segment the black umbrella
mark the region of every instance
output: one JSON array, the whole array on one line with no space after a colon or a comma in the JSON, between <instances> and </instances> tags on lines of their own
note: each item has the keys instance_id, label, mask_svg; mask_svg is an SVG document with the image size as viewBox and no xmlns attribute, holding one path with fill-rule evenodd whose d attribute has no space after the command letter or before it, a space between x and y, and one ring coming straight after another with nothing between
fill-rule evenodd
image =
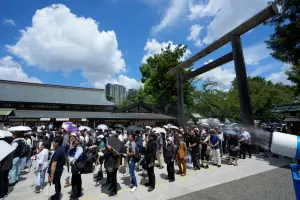
<instances>
[{"instance_id":1,"label":"black umbrella","mask_svg":"<svg viewBox=\"0 0 300 200\"><path fill-rule=\"evenodd\" d=\"M111 136L109 137L108 137L107 141L107 145L111 146L114 150L115 151L119 154L123 154L126 153L126 149L124 143L121 142L117 137Z\"/></svg>"},{"instance_id":2,"label":"black umbrella","mask_svg":"<svg viewBox=\"0 0 300 200\"><path fill-rule=\"evenodd\" d=\"M140 132L144 131L144 128L140 126L128 126L127 129L129 131L134 131L132 132L138 131L142 131Z\"/></svg>"}]
</instances>

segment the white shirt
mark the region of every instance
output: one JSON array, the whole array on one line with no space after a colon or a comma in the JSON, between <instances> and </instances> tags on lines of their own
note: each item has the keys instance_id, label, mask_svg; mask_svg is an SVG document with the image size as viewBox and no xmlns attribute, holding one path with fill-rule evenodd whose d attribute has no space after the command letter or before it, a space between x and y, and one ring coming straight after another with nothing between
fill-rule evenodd
<instances>
[{"instance_id":1,"label":"white shirt","mask_svg":"<svg viewBox=\"0 0 300 200\"><path fill-rule=\"evenodd\" d=\"M82 136L79 137L81 143L84 143L85 142L85 138Z\"/></svg>"},{"instance_id":2,"label":"white shirt","mask_svg":"<svg viewBox=\"0 0 300 200\"><path fill-rule=\"evenodd\" d=\"M83 152L83 148L81 146L77 146L76 149L75 155L74 156L72 162L74 162L81 156Z\"/></svg>"},{"instance_id":3,"label":"white shirt","mask_svg":"<svg viewBox=\"0 0 300 200\"><path fill-rule=\"evenodd\" d=\"M244 140L249 140L251 136L250 136L249 132L245 131L242 133L242 136L246 139Z\"/></svg>"},{"instance_id":4,"label":"white shirt","mask_svg":"<svg viewBox=\"0 0 300 200\"><path fill-rule=\"evenodd\" d=\"M32 148L32 143L31 139L27 139L26 142L27 145L31 147L29 148Z\"/></svg>"},{"instance_id":5,"label":"white shirt","mask_svg":"<svg viewBox=\"0 0 300 200\"><path fill-rule=\"evenodd\" d=\"M124 138L122 134L121 133L118 137L118 139L122 142L124 142Z\"/></svg>"},{"instance_id":6,"label":"white shirt","mask_svg":"<svg viewBox=\"0 0 300 200\"><path fill-rule=\"evenodd\" d=\"M37 154L36 159L36 168L37 170L39 166L41 166L41 170L45 170L48 166L49 162L49 151L48 149L44 149L39 153Z\"/></svg>"},{"instance_id":7,"label":"white shirt","mask_svg":"<svg viewBox=\"0 0 300 200\"><path fill-rule=\"evenodd\" d=\"M222 133L218 135L220 140L223 141L224 141L224 139L223 132L220 132Z\"/></svg>"},{"instance_id":8,"label":"white shirt","mask_svg":"<svg viewBox=\"0 0 300 200\"><path fill-rule=\"evenodd\" d=\"M85 138L86 145L88 143L90 138L88 137L90 136L86 135Z\"/></svg>"}]
</instances>

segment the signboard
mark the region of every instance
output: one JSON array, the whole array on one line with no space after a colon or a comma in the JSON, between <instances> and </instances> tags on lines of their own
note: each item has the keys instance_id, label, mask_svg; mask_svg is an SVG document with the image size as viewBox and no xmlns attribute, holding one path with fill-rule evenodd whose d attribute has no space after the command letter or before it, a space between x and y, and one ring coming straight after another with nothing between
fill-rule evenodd
<instances>
[{"instance_id":1,"label":"signboard","mask_svg":"<svg viewBox=\"0 0 300 200\"><path fill-rule=\"evenodd\" d=\"M50 121L50 118L40 118L40 121Z\"/></svg>"},{"instance_id":2,"label":"signboard","mask_svg":"<svg viewBox=\"0 0 300 200\"><path fill-rule=\"evenodd\" d=\"M56 121L69 121L69 118L56 118Z\"/></svg>"}]
</instances>

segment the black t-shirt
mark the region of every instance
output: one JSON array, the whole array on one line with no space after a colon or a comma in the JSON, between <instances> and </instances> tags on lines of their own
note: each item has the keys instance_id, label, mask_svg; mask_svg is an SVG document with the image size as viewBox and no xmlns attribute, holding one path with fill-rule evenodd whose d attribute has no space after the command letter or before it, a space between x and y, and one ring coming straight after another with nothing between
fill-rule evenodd
<instances>
[{"instance_id":1,"label":"black t-shirt","mask_svg":"<svg viewBox=\"0 0 300 200\"><path fill-rule=\"evenodd\" d=\"M52 161L56 161L57 162L56 167L56 172L62 172L63 170L63 168L66 162L65 150L63 146L61 146L57 148L52 157L50 163L48 170L48 174L49 172L50 174L51 170Z\"/></svg>"}]
</instances>

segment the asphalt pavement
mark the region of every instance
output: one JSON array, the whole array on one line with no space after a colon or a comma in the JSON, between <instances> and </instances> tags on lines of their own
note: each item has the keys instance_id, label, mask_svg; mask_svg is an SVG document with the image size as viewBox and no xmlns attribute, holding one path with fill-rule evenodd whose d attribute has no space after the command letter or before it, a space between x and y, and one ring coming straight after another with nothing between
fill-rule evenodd
<instances>
[{"instance_id":1,"label":"asphalt pavement","mask_svg":"<svg viewBox=\"0 0 300 200\"><path fill-rule=\"evenodd\" d=\"M212 187L174 198L172 200L231 200L292 200L296 199L291 174L289 167L275 169L243 178L216 186Z\"/></svg>"}]
</instances>

